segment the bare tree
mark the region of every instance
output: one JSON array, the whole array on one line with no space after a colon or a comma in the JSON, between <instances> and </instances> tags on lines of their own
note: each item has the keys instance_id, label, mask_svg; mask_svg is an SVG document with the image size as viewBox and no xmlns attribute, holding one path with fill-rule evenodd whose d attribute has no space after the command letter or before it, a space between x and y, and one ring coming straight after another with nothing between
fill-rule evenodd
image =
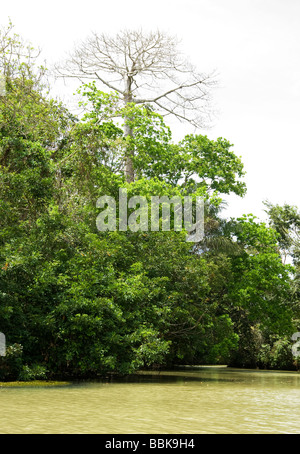
<instances>
[{"instance_id":1,"label":"bare tree","mask_svg":"<svg viewBox=\"0 0 300 454\"><path fill-rule=\"evenodd\" d=\"M41 53L40 49L33 47L31 43L25 41L17 34L13 32L14 26L10 20L8 26L0 28L0 73L5 80L20 79L18 80L29 78L37 85L42 86L42 82L46 88L46 68L40 65L36 66Z\"/></svg>"},{"instance_id":2,"label":"bare tree","mask_svg":"<svg viewBox=\"0 0 300 454\"><path fill-rule=\"evenodd\" d=\"M145 34L141 31L131 31L125 30L113 37L103 34L94 33L77 47L64 64L56 65L56 72L58 76L67 77L75 77L82 81L86 79L96 80L108 88L119 93L121 100L125 103L147 104L163 115L174 115L178 120L186 121L198 128L203 126L208 113L210 87L215 83L214 76L200 73L181 55L178 49L178 42L177 38L166 35L158 31ZM125 170L127 181L131 183L134 179L131 150L126 159ZM132 135L132 131L125 121L125 135Z\"/></svg>"},{"instance_id":3,"label":"bare tree","mask_svg":"<svg viewBox=\"0 0 300 454\"><path fill-rule=\"evenodd\" d=\"M47 71L45 66L39 64L40 50L33 47L31 43L23 40L18 34L14 33L14 27L10 20L8 26L0 28L0 108L6 108L6 115L0 116L0 126L8 125L13 123L22 129L22 133L26 136L25 130L33 132L38 125L41 125L41 120L38 115L34 115L29 107L31 104L37 106L45 105L45 114L46 112L46 106L45 101L49 86L47 78ZM43 118L50 118L49 114Z\"/></svg>"}]
</instances>

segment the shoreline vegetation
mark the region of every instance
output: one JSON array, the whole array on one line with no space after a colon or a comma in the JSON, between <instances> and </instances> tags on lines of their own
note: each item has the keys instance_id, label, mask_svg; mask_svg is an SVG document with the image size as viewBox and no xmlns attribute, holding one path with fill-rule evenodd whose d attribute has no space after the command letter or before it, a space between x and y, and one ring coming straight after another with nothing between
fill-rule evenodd
<instances>
[{"instance_id":1,"label":"shoreline vegetation","mask_svg":"<svg viewBox=\"0 0 300 454\"><path fill-rule=\"evenodd\" d=\"M172 130L159 108L193 124L207 108L197 109L194 103L205 101L213 85L209 76L189 70L176 73L178 53L174 42L160 33L150 34L123 32L111 40L102 35L77 50L67 69L70 76L78 79L79 109L73 109L51 96L49 72L39 64L39 55L15 33L11 23L0 31L0 66L1 70L0 123L0 380L5 382L64 379L90 379L101 377L133 375L143 369L171 368L179 364L228 364L233 367L292 370L298 369L300 326L300 215L297 207L265 202L269 223L261 222L252 212L230 220L223 214L224 198L230 195L243 197L246 193L244 164L230 141L222 137L211 139L202 133L201 125L178 141L173 140ZM148 208L153 197L159 200L203 200L204 229L194 242L186 241L187 231L175 228L179 218L173 203L169 206L167 229L164 229L163 204L158 208L154 231L144 228L151 224L151 209L141 210L141 199ZM113 225L123 223L114 230L104 226L111 210L103 213L105 200L111 200L113 209ZM191 209L189 225L197 226L197 210ZM160 96L149 92L155 79ZM121 203L120 193L127 194L129 203ZM162 93L164 83L173 87ZM87 70L91 79L83 79ZM117 65L112 69L113 54ZM100 215L101 229L96 228Z\"/></svg>"},{"instance_id":2,"label":"shoreline vegetation","mask_svg":"<svg viewBox=\"0 0 300 454\"><path fill-rule=\"evenodd\" d=\"M132 381L141 379L143 376L147 377L147 376L163 378L169 374L174 374L185 377L184 372L185 370L189 372L201 372L201 370L213 370L217 371L221 369L227 369L229 373L233 371L238 372L252 373L257 372L270 373L291 374L295 373L300 375L300 370L265 369L255 368L237 368L226 365L183 365L171 369L163 369L159 370L155 369L151 370L138 370L135 374L123 376L114 374L104 377L96 377L88 379L80 379L74 378L67 381L63 380L32 380L22 381L18 380L14 381L0 381L0 388L11 387L35 387L68 386L75 384L88 383L96 383L109 382L113 383L115 379L118 382L125 382L129 379Z\"/></svg>"},{"instance_id":3,"label":"shoreline vegetation","mask_svg":"<svg viewBox=\"0 0 300 454\"><path fill-rule=\"evenodd\" d=\"M11 387L27 387L46 386L64 386L69 385L72 383L70 382L58 381L38 380L34 380L30 381L18 381L4 382L0 382L0 388Z\"/></svg>"}]
</instances>

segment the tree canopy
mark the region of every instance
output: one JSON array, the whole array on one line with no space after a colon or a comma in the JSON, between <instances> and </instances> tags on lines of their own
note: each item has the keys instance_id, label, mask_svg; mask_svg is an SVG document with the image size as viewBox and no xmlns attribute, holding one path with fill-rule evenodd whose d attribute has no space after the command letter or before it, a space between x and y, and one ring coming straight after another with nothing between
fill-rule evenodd
<instances>
[{"instance_id":1,"label":"tree canopy","mask_svg":"<svg viewBox=\"0 0 300 454\"><path fill-rule=\"evenodd\" d=\"M98 377L107 374L130 374L142 368L172 367L176 364L225 363L242 366L294 367L288 339L298 326L299 314L292 278L295 268L282 262L279 248L288 241L279 228L287 221L273 210L270 216L274 225L268 226L251 215L229 220L222 217L222 196L231 193L243 196L246 190L243 165L227 138L212 140L200 134L188 135L176 144L172 139L172 131L166 124L163 116L146 102L120 102L120 91L101 92L94 82L80 85L84 115L79 119L60 102L49 97L38 67L31 60L23 73L23 61L13 59L13 55L31 56L25 44L20 53L20 40L9 31L1 33L1 55L5 65L5 96L0 96L0 331L6 334L7 355L0 358L0 379L24 379L58 377ZM185 229L165 231L120 230L100 232L96 226L98 197L106 195L118 200L119 188L126 188L129 197L142 194L148 200L153 196L201 196L205 201L205 236L199 243L188 243ZM134 181L128 181L124 163L131 149ZM298 228L298 215L290 210L293 225ZM161 68L157 56L155 69L158 81ZM146 55L140 57L140 64L147 66ZM107 64L110 58L108 53L102 63ZM131 134L123 127L128 124Z\"/></svg>"},{"instance_id":2,"label":"tree canopy","mask_svg":"<svg viewBox=\"0 0 300 454\"><path fill-rule=\"evenodd\" d=\"M183 56L178 47L178 42L177 38L158 31L147 33L135 30L123 30L115 36L94 33L84 41L76 46L65 62L56 65L56 72L59 76L76 78L82 81L90 79L97 82L101 87L117 93L124 106L140 105L166 116L170 115L182 121L186 121L199 128L209 116L210 87L216 83L214 75L201 73ZM126 151L125 168L126 178L129 183L135 180L135 169L132 160L136 153L134 147L130 146ZM125 136L132 137L133 133L131 125L131 112L129 107L124 125Z\"/></svg>"}]
</instances>

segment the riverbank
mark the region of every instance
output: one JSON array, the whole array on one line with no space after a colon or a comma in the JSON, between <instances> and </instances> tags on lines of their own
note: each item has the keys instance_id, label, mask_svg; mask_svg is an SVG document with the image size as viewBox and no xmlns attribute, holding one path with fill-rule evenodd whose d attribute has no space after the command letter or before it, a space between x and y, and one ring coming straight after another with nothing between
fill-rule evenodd
<instances>
[{"instance_id":1,"label":"riverbank","mask_svg":"<svg viewBox=\"0 0 300 454\"><path fill-rule=\"evenodd\" d=\"M131 375L122 375L112 374L109 376L85 378L81 378L75 377L68 380L47 380L9 381L0 381L0 388L19 387L42 387L69 386L75 384L92 383L135 382L147 377L151 377L156 378L169 376L170 377L184 377L184 373L186 372L191 376L199 372L207 370L213 372L224 371L229 373L233 372L238 373L269 373L286 374L295 373L300 375L300 370L282 370L251 368L237 368L226 365L182 365L169 369L157 369L141 370Z\"/></svg>"},{"instance_id":2,"label":"riverbank","mask_svg":"<svg viewBox=\"0 0 300 454\"><path fill-rule=\"evenodd\" d=\"M27 387L46 386L64 386L69 385L72 383L70 382L55 381L39 380L34 380L30 381L16 381L4 382L0 382L0 388L9 387Z\"/></svg>"}]
</instances>

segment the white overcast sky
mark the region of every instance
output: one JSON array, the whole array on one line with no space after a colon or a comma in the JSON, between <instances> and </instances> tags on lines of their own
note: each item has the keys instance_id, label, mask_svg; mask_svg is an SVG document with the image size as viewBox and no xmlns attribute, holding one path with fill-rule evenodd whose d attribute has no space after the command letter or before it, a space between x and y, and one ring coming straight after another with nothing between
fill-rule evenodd
<instances>
[{"instance_id":1,"label":"white overcast sky","mask_svg":"<svg viewBox=\"0 0 300 454\"><path fill-rule=\"evenodd\" d=\"M1 2L0 11L0 26L6 26L9 16L15 27L15 32L42 48L43 56L49 63L59 60L72 49L75 42L85 38L91 31L115 33L124 28L141 28L146 31L160 29L181 39L183 49L192 62L200 71L208 72L214 69L219 73L219 86L213 93L214 110L218 113L210 130L197 132L211 138L224 137L234 144L234 152L242 158L246 173L247 194L243 199L233 196L228 198L227 216L239 216L243 214L252 213L261 219L265 219L263 199L279 204L288 203L300 207L299 185L300 143L300 0L153 0L146 2L139 0L54 0L47 2L32 0L10 0ZM186 126L176 126L176 131L180 138L192 130Z\"/></svg>"}]
</instances>

